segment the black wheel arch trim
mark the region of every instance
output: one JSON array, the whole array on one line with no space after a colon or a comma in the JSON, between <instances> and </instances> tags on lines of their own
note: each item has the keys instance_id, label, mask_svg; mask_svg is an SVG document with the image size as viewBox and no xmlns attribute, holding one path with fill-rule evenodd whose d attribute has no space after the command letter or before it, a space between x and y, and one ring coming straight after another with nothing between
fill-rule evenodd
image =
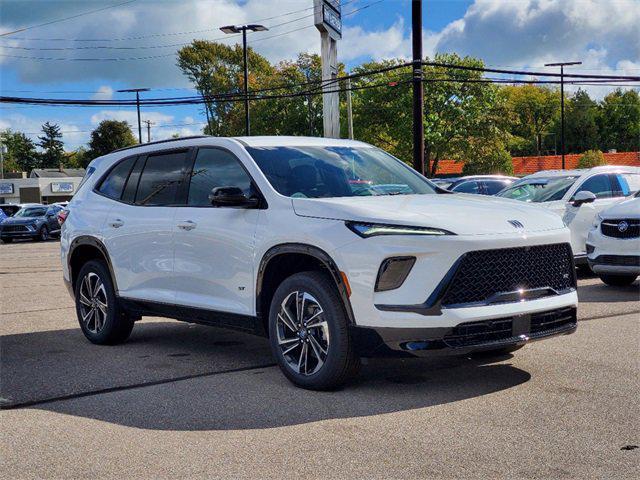
<instances>
[{"instance_id":1,"label":"black wheel arch trim","mask_svg":"<svg viewBox=\"0 0 640 480\"><path fill-rule=\"evenodd\" d=\"M282 254L286 254L295 253L307 255L319 260L331 275L337 287L344 306L350 324L356 324L351 304L345 283L342 277L341 272L333 259L330 255L320 248L312 245L301 243L284 243L272 247L263 254L258 270L256 281L256 313L258 318L263 318L263 312L261 312L262 292L262 286L266 269L270 261Z\"/></svg>"},{"instance_id":2,"label":"black wheel arch trim","mask_svg":"<svg viewBox=\"0 0 640 480\"><path fill-rule=\"evenodd\" d=\"M73 254L78 247L85 246L90 246L99 250L106 262L109 271L116 295L118 294L118 289L117 282L112 263L106 247L102 241L95 237L88 235L83 235L77 237L72 240L67 257L67 264L72 281L73 283L73 278L74 272L72 271L71 260L73 258ZM72 283L71 288L75 287Z\"/></svg>"}]
</instances>

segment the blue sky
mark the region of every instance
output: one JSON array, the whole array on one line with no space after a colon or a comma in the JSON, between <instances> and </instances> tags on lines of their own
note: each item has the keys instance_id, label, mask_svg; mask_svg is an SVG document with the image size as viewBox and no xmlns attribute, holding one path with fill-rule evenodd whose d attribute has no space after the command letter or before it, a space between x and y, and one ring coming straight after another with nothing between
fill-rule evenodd
<instances>
[{"instance_id":1,"label":"blue sky","mask_svg":"<svg viewBox=\"0 0 640 480\"><path fill-rule=\"evenodd\" d=\"M82 98L124 98L114 90L139 86L152 87L148 96L160 97L190 94L189 84L175 65L176 46L163 46L187 43L195 38L216 39L224 36L216 28L225 24L258 21L272 27L270 31L251 35L249 41L253 48L273 61L294 58L298 51L319 51L319 34L312 25L312 0L138 0L96 13L2 37L0 41L0 83L3 95L20 96ZM439 52L456 52L481 57L487 64L541 70L545 62L564 60L581 60L585 63L578 70L590 73L640 74L640 0L424 0L423 37L427 56ZM410 56L410 35L411 9L410 0L343 0L344 34L339 46L339 58L349 67L367 60ZM73 149L86 142L90 131L104 118L124 119L135 125L135 109L126 108L10 106L3 104L0 108L0 128L10 128L36 135L42 122L49 120L61 124L67 148ZM108 6L120 4L125 0L63 1L3 0L0 6L0 32L6 32ZM142 116L155 122L153 138L166 138L175 133L186 135L199 132L203 118L196 106L146 108ZM593 88L591 94L603 96L609 90ZM113 58L134 58L138 60L109 61ZM86 58L97 58L102 60L78 61ZM231 44L236 38L224 38Z\"/></svg>"}]
</instances>

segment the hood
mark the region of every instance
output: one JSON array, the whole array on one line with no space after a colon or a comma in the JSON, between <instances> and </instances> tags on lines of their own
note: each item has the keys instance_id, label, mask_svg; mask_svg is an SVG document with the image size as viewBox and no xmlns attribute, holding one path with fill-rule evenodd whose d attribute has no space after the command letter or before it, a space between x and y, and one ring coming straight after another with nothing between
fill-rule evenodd
<instances>
[{"instance_id":1,"label":"hood","mask_svg":"<svg viewBox=\"0 0 640 480\"><path fill-rule=\"evenodd\" d=\"M31 224L43 219L43 217L31 217L25 218L19 217L17 218L13 217L9 217L3 220L2 219L2 224L5 225L9 224L14 225L20 225Z\"/></svg>"},{"instance_id":2,"label":"hood","mask_svg":"<svg viewBox=\"0 0 640 480\"><path fill-rule=\"evenodd\" d=\"M299 216L412 226L424 226L444 229L460 235L507 234L542 231L565 228L560 216L545 209L525 203L478 195L454 194L429 194L425 195L405 195L308 199L292 198L294 211ZM510 224L510 220L519 221L525 228L518 229Z\"/></svg>"},{"instance_id":3,"label":"hood","mask_svg":"<svg viewBox=\"0 0 640 480\"><path fill-rule=\"evenodd\" d=\"M611 219L618 218L640 219L640 198L632 198L623 201L605 210L600 214L602 218L607 218Z\"/></svg>"}]
</instances>

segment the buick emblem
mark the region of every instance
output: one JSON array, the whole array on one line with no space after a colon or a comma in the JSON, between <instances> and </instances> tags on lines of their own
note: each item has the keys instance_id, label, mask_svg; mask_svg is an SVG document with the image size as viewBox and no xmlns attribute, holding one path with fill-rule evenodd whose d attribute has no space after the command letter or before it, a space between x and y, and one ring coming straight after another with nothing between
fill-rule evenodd
<instances>
[{"instance_id":1,"label":"buick emblem","mask_svg":"<svg viewBox=\"0 0 640 480\"><path fill-rule=\"evenodd\" d=\"M617 227L619 231L619 232L623 233L627 230L629 226L627 222L626 221L623 221L619 222Z\"/></svg>"},{"instance_id":2,"label":"buick emblem","mask_svg":"<svg viewBox=\"0 0 640 480\"><path fill-rule=\"evenodd\" d=\"M524 229L524 225L519 221L517 220L508 220L508 223L511 224L514 228L519 229Z\"/></svg>"}]
</instances>

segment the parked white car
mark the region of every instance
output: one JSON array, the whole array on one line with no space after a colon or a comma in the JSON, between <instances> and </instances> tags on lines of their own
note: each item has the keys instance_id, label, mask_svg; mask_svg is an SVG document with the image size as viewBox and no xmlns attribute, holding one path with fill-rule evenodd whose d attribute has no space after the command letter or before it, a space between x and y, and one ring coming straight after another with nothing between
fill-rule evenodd
<instances>
[{"instance_id":1,"label":"parked white car","mask_svg":"<svg viewBox=\"0 0 640 480\"><path fill-rule=\"evenodd\" d=\"M463 354L474 351L513 351L530 341L573 332L576 328L576 284L569 232L558 216L537 207L492 197L454 195L439 188L395 158L379 149L358 141L297 137L260 137L216 138L207 136L144 144L94 159L63 220L61 250L64 279L74 297L78 319L84 335L95 344L124 342L141 315L157 315L267 335L282 371L295 385L322 390L342 384L355 372L361 356L394 355L415 356L445 353Z\"/></svg>"},{"instance_id":2,"label":"parked white car","mask_svg":"<svg viewBox=\"0 0 640 480\"><path fill-rule=\"evenodd\" d=\"M640 191L633 198L622 202L598 214L588 237L586 246L589 265L605 284L616 286L631 285L640 274Z\"/></svg>"},{"instance_id":3,"label":"parked white car","mask_svg":"<svg viewBox=\"0 0 640 480\"><path fill-rule=\"evenodd\" d=\"M564 222L571 229L571 244L577 263L586 263L586 238L597 214L627 197L640 190L640 167L605 166L582 170L553 170L541 171L525 177L499 193L497 196L535 203L547 208L561 216Z\"/></svg>"}]
</instances>

